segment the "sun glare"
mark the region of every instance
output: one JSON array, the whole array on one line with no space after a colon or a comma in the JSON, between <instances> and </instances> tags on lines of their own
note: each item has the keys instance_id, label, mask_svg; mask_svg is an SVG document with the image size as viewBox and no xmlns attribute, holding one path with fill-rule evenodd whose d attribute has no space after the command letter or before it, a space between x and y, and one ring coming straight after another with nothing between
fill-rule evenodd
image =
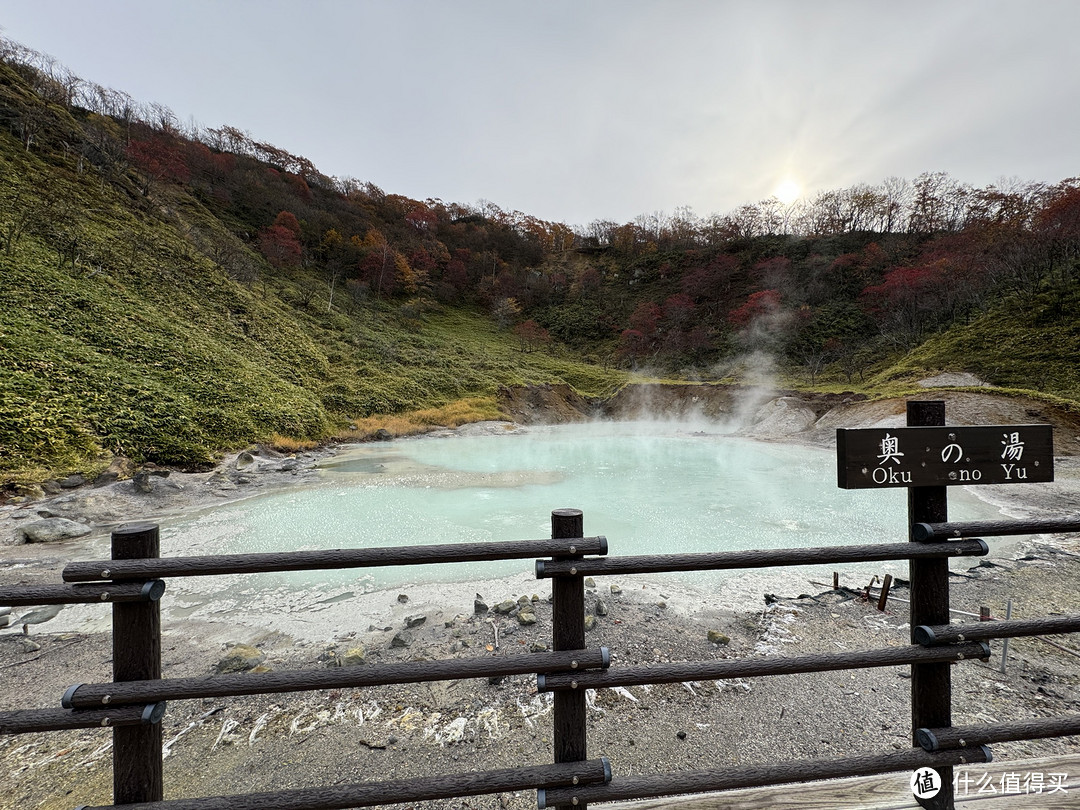
<instances>
[{"instance_id":1,"label":"sun glare","mask_svg":"<svg viewBox=\"0 0 1080 810\"><path fill-rule=\"evenodd\" d=\"M776 187L774 191L774 195L783 205L790 205L796 201L802 194L802 187L797 181L789 177L780 182Z\"/></svg>"}]
</instances>

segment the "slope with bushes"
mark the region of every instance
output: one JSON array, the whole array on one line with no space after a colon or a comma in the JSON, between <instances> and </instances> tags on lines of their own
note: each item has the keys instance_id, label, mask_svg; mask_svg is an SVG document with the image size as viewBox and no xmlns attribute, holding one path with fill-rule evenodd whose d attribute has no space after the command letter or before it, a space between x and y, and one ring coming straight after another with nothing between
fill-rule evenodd
<instances>
[{"instance_id":1,"label":"slope with bushes","mask_svg":"<svg viewBox=\"0 0 1080 810\"><path fill-rule=\"evenodd\" d=\"M348 430L350 421L376 414L435 407L473 396L476 414L492 416L495 390L501 385L567 381L585 392L599 393L617 384L620 375L545 352L525 352L511 335L477 312L425 300L406 306L402 301L340 296L332 306L320 273L309 267L274 267L188 186L163 182L146 195L143 176L133 167L114 177L92 160L96 153L53 147L74 140L87 124L57 105L42 105L38 135L29 145L11 130L0 132L0 231L4 238L0 271L0 481L10 482L101 467L112 453L167 464L196 465L208 462L221 450L263 439L323 439ZM6 109L36 100L10 68L2 66ZM236 279L236 267L256 267L259 277Z\"/></svg>"}]
</instances>

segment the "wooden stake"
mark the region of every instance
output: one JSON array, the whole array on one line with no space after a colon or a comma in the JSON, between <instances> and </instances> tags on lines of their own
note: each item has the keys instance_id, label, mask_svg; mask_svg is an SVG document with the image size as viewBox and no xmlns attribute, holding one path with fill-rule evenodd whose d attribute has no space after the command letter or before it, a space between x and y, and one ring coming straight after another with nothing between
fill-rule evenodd
<instances>
[{"instance_id":1,"label":"wooden stake","mask_svg":"<svg viewBox=\"0 0 1080 810\"><path fill-rule=\"evenodd\" d=\"M1000 669L1001 673L1005 673L1008 654L1009 639L1005 638L1002 645L1002 656ZM1006 612L1006 620L1011 619L1012 607L1012 601L1010 598L1007 603Z\"/></svg>"},{"instance_id":2,"label":"wooden stake","mask_svg":"<svg viewBox=\"0 0 1080 810\"><path fill-rule=\"evenodd\" d=\"M885 611L891 585L893 579L891 574L886 574L883 581L877 605L877 609L881 612Z\"/></svg>"}]
</instances>

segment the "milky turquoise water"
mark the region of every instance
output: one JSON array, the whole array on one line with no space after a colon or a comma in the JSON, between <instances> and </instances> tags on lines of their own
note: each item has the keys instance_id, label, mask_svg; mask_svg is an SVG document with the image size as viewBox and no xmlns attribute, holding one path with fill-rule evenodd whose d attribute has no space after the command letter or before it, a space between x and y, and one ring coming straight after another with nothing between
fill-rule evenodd
<instances>
[{"instance_id":1,"label":"milky turquoise water","mask_svg":"<svg viewBox=\"0 0 1080 810\"><path fill-rule=\"evenodd\" d=\"M675 425L618 423L539 428L507 435L413 439L357 446L324 463L320 484L246 500L163 527L166 554L221 553L535 539L550 536L550 511L567 506L584 510L585 535L606 535L612 555L801 547L906 540L906 490L841 490L836 487L835 452L811 447L767 443ZM532 571L531 561L263 575L245 582L245 588L330 586L369 590L417 582L460 581ZM950 519L990 518L997 512L960 489L950 489Z\"/></svg>"}]
</instances>

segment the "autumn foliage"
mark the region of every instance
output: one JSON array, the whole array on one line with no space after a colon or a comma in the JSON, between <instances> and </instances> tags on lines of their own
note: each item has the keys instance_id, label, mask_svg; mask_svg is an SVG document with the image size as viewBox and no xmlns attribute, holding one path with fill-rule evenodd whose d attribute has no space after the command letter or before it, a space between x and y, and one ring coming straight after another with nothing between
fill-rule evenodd
<instances>
[{"instance_id":1,"label":"autumn foliage","mask_svg":"<svg viewBox=\"0 0 1080 810\"><path fill-rule=\"evenodd\" d=\"M152 135L144 140L133 140L128 144L127 153L131 160L144 173L143 193L148 194L153 183L163 181L185 184L190 180L190 169L185 159L183 145L164 135Z\"/></svg>"},{"instance_id":2,"label":"autumn foliage","mask_svg":"<svg viewBox=\"0 0 1080 810\"><path fill-rule=\"evenodd\" d=\"M780 310L781 304L781 295L776 289L757 291L749 295L743 304L728 313L728 323L737 328L744 328L748 326L755 320L762 317L774 314Z\"/></svg>"},{"instance_id":3,"label":"autumn foliage","mask_svg":"<svg viewBox=\"0 0 1080 810\"><path fill-rule=\"evenodd\" d=\"M519 347L522 352L533 351L551 342L549 331L538 325L533 319L528 319L514 327L513 332L519 343Z\"/></svg>"},{"instance_id":4,"label":"autumn foliage","mask_svg":"<svg viewBox=\"0 0 1080 810\"><path fill-rule=\"evenodd\" d=\"M688 208L643 214L626 223L600 219L577 229L483 200L470 204L405 197L354 177L327 177L308 159L228 124L212 128L186 127L163 105L137 103L125 94L68 76L63 94L41 76L36 89L50 105L68 108L79 127L63 134L63 152L92 167L105 181L152 198L184 191L228 232L206 232L190 224L190 242L245 285L275 272L285 274L308 310L366 318L365 307L386 307L397 313L407 301L473 308L514 333L523 352L556 341L605 363L649 364L676 369L707 369L746 350L748 335L759 336L780 359L815 376L829 362L851 374L853 358L906 351L936 332L967 322L1005 300L1044 305L1047 316L1068 321L1074 287L1080 282L1080 177L1048 183L1007 181L976 188L939 171L817 192L787 207L772 198L744 204L726 213L700 215ZM79 264L79 235L45 209L23 212L0 237L8 254L28 232L49 233L62 266ZM44 148L49 107L30 105L9 123L25 152ZM17 65L31 79L44 63L37 54ZM9 46L2 58L16 62L30 50Z\"/></svg>"},{"instance_id":5,"label":"autumn foliage","mask_svg":"<svg viewBox=\"0 0 1080 810\"><path fill-rule=\"evenodd\" d=\"M299 239L300 233L300 225L294 214L282 210L273 222L274 223L259 233L259 250L274 267L279 268L294 267L300 264L303 250Z\"/></svg>"}]
</instances>

